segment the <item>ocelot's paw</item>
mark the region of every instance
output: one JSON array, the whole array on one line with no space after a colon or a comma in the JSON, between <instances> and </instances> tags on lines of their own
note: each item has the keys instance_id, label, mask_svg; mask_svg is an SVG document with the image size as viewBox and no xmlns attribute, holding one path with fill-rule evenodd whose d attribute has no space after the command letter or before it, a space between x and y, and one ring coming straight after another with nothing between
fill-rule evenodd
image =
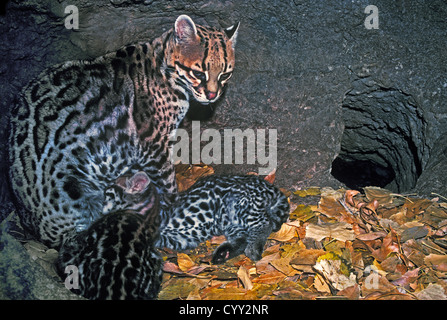
<instances>
[{"instance_id":1,"label":"ocelot's paw","mask_svg":"<svg viewBox=\"0 0 447 320\"><path fill-rule=\"evenodd\" d=\"M224 243L221 245L214 251L212 259L212 263L215 264L221 264L223 263L230 258L231 252L233 249L232 245L231 244L227 242L228 243Z\"/></svg>"},{"instance_id":2,"label":"ocelot's paw","mask_svg":"<svg viewBox=\"0 0 447 320\"><path fill-rule=\"evenodd\" d=\"M262 255L264 248L265 247L261 244L259 243L251 245L249 244L245 250L245 255L253 261L257 261L261 259L262 259Z\"/></svg>"}]
</instances>

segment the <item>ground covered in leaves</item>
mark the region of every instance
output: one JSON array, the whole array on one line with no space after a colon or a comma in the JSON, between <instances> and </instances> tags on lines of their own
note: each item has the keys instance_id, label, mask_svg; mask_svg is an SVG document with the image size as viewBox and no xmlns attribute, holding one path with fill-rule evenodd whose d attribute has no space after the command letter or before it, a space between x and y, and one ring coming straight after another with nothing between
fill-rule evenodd
<instances>
[{"instance_id":1,"label":"ground covered in leaves","mask_svg":"<svg viewBox=\"0 0 447 320\"><path fill-rule=\"evenodd\" d=\"M211 239L193 250L182 252L163 250L164 276L159 299L165 300L178 299L204 300L225 299L261 299L265 300L308 299L447 299L447 199L435 194L431 200L409 195L396 194L382 188L368 187L362 191L324 188L311 188L304 190L281 190L289 197L291 208L289 219L278 232L271 234L266 244L263 258L255 263L243 255L234 258L221 265L214 265L210 262L213 250L226 239L222 236ZM180 190L186 189L202 176L213 174L212 168L205 166L178 166L177 177ZM266 178L274 182L273 174Z\"/></svg>"}]
</instances>

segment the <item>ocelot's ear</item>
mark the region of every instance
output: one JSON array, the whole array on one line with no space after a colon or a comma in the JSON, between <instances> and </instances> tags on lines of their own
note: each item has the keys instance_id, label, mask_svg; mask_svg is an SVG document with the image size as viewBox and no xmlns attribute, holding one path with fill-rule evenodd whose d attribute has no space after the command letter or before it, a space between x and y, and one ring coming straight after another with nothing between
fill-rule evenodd
<instances>
[{"instance_id":1,"label":"ocelot's ear","mask_svg":"<svg viewBox=\"0 0 447 320\"><path fill-rule=\"evenodd\" d=\"M237 23L230 27L224 30L227 36L230 40L232 43L233 50L235 48L240 22L237 22Z\"/></svg>"},{"instance_id":2,"label":"ocelot's ear","mask_svg":"<svg viewBox=\"0 0 447 320\"><path fill-rule=\"evenodd\" d=\"M175 23L174 32L176 43L189 43L194 42L198 39L196 26L190 17L186 15L180 15L177 19Z\"/></svg>"},{"instance_id":3,"label":"ocelot's ear","mask_svg":"<svg viewBox=\"0 0 447 320\"><path fill-rule=\"evenodd\" d=\"M116 179L116 184L123 188L125 192L131 194L140 193L144 191L148 186L150 183L150 179L147 175L146 173L141 171L142 172L138 172L131 177L122 176Z\"/></svg>"}]
</instances>

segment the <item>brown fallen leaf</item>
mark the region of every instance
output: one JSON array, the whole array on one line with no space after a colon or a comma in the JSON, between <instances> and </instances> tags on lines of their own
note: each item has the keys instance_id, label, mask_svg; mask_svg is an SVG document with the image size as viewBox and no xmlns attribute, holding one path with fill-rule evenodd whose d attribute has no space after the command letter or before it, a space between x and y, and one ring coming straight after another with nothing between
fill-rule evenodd
<instances>
[{"instance_id":1,"label":"brown fallen leaf","mask_svg":"<svg viewBox=\"0 0 447 320\"><path fill-rule=\"evenodd\" d=\"M356 284L354 285L346 288L338 292L337 293L338 296L344 296L348 298L350 300L358 300L360 297L360 289L358 284Z\"/></svg>"},{"instance_id":2,"label":"brown fallen leaf","mask_svg":"<svg viewBox=\"0 0 447 320\"><path fill-rule=\"evenodd\" d=\"M444 289L442 285L436 284L429 284L425 289L421 291L416 293L417 298L420 300L447 300L447 296Z\"/></svg>"},{"instance_id":3,"label":"brown fallen leaf","mask_svg":"<svg viewBox=\"0 0 447 320\"><path fill-rule=\"evenodd\" d=\"M186 300L202 300L200 295L199 288L196 288L191 291L190 292L187 297Z\"/></svg>"},{"instance_id":4,"label":"brown fallen leaf","mask_svg":"<svg viewBox=\"0 0 447 320\"><path fill-rule=\"evenodd\" d=\"M174 263L167 261L166 261L163 266L163 271L166 272L170 273L183 274L184 272Z\"/></svg>"},{"instance_id":5,"label":"brown fallen leaf","mask_svg":"<svg viewBox=\"0 0 447 320\"><path fill-rule=\"evenodd\" d=\"M238 278L241 282L243 286L246 290L252 290L253 286L253 284L251 280L250 281L250 276L248 271L244 266L240 266L237 273Z\"/></svg>"},{"instance_id":6,"label":"brown fallen leaf","mask_svg":"<svg viewBox=\"0 0 447 320\"><path fill-rule=\"evenodd\" d=\"M339 201L343 199L344 193L342 190L334 190L330 188L324 188L321 192L321 198L318 204L318 211L323 214L329 217L338 217L343 213L347 213L346 209Z\"/></svg>"},{"instance_id":7,"label":"brown fallen leaf","mask_svg":"<svg viewBox=\"0 0 447 320\"><path fill-rule=\"evenodd\" d=\"M204 300L252 300L257 299L256 292L255 290L247 290L241 287L240 288L232 286L228 286L224 288L218 288L214 287L206 288L201 292Z\"/></svg>"},{"instance_id":8,"label":"brown fallen leaf","mask_svg":"<svg viewBox=\"0 0 447 320\"><path fill-rule=\"evenodd\" d=\"M363 297L376 299L384 294L395 293L399 294L396 287L392 284L383 276L376 272L371 272L364 280L361 285L361 293Z\"/></svg>"},{"instance_id":9,"label":"brown fallen leaf","mask_svg":"<svg viewBox=\"0 0 447 320\"><path fill-rule=\"evenodd\" d=\"M443 272L447 271L447 255L430 254L424 258L424 264L431 267L435 269Z\"/></svg>"},{"instance_id":10,"label":"brown fallen leaf","mask_svg":"<svg viewBox=\"0 0 447 320\"><path fill-rule=\"evenodd\" d=\"M262 274L258 277L257 277L252 280L253 283L272 284L276 284L280 282L286 278L286 274L285 276L282 272L276 270L270 271L272 272Z\"/></svg>"},{"instance_id":11,"label":"brown fallen leaf","mask_svg":"<svg viewBox=\"0 0 447 320\"><path fill-rule=\"evenodd\" d=\"M367 241L379 239L384 237L387 236L387 233L383 231L378 231L376 232L372 232L356 235L356 238L363 241Z\"/></svg>"},{"instance_id":12,"label":"brown fallen leaf","mask_svg":"<svg viewBox=\"0 0 447 320\"><path fill-rule=\"evenodd\" d=\"M293 268L303 272L310 273L315 273L314 269L313 271L313 266L314 266L319 256L324 255L322 254L328 253L327 252L321 249L304 249L299 251L293 256L293 257L290 262L290 264Z\"/></svg>"},{"instance_id":13,"label":"brown fallen leaf","mask_svg":"<svg viewBox=\"0 0 447 320\"><path fill-rule=\"evenodd\" d=\"M388 256L391 252L400 253L398 241L396 238L396 233L392 231L384 238L383 239L382 244L378 249L372 250L372 256L377 260L380 262L384 261Z\"/></svg>"},{"instance_id":14,"label":"brown fallen leaf","mask_svg":"<svg viewBox=\"0 0 447 320\"><path fill-rule=\"evenodd\" d=\"M194 165L183 164L179 164L175 166L176 176L177 185L178 185L179 192L189 189L197 180L201 178L209 175L214 174L214 169L204 164Z\"/></svg>"},{"instance_id":15,"label":"brown fallen leaf","mask_svg":"<svg viewBox=\"0 0 447 320\"><path fill-rule=\"evenodd\" d=\"M291 264L302 265L314 265L317 261L318 257L322 255L328 253L324 250L320 249L305 249L297 252L293 257L290 262Z\"/></svg>"},{"instance_id":16,"label":"brown fallen leaf","mask_svg":"<svg viewBox=\"0 0 447 320\"><path fill-rule=\"evenodd\" d=\"M324 278L324 277L319 274L316 274L313 285L318 292L325 293L331 293L330 287L329 286L326 282Z\"/></svg>"},{"instance_id":17,"label":"brown fallen leaf","mask_svg":"<svg viewBox=\"0 0 447 320\"><path fill-rule=\"evenodd\" d=\"M256 268L257 274L263 274L271 272L277 270L269 263L273 260L278 259L280 258L280 254L279 252L275 252L275 253L268 255L265 256L260 260L256 262Z\"/></svg>"},{"instance_id":18,"label":"brown fallen leaf","mask_svg":"<svg viewBox=\"0 0 447 320\"><path fill-rule=\"evenodd\" d=\"M190 293L197 289L197 286L190 282L190 279L186 278L172 278L163 284L163 289L159 292L158 297L159 300L165 300L184 299L188 297Z\"/></svg>"},{"instance_id":19,"label":"brown fallen leaf","mask_svg":"<svg viewBox=\"0 0 447 320\"><path fill-rule=\"evenodd\" d=\"M275 180L276 176L276 168L272 170L264 179L270 183L273 184Z\"/></svg>"},{"instance_id":20,"label":"brown fallen leaf","mask_svg":"<svg viewBox=\"0 0 447 320\"><path fill-rule=\"evenodd\" d=\"M360 194L360 192L356 190L347 190L345 194L345 199L346 203L350 205L352 207L357 207L358 201L358 200L354 198L356 195Z\"/></svg>"},{"instance_id":21,"label":"brown fallen leaf","mask_svg":"<svg viewBox=\"0 0 447 320\"><path fill-rule=\"evenodd\" d=\"M327 224L323 225L309 224L306 228L306 237L309 237L319 241L327 237L335 239L342 241L351 241L355 239L355 235L351 225L345 222L339 222L335 223Z\"/></svg>"},{"instance_id":22,"label":"brown fallen leaf","mask_svg":"<svg viewBox=\"0 0 447 320\"><path fill-rule=\"evenodd\" d=\"M280 258L278 259L272 260L270 263L273 267L287 276L293 276L300 273L301 272L294 268L290 265L290 258Z\"/></svg>"},{"instance_id":23,"label":"brown fallen leaf","mask_svg":"<svg viewBox=\"0 0 447 320\"><path fill-rule=\"evenodd\" d=\"M410 284L417 280L418 279L418 275L420 268L416 268L408 271L403 275L399 279L392 281L392 284L398 286L403 287L408 289Z\"/></svg>"},{"instance_id":24,"label":"brown fallen leaf","mask_svg":"<svg viewBox=\"0 0 447 320\"><path fill-rule=\"evenodd\" d=\"M292 226L288 224L284 223L279 231L272 233L269 237L269 239L276 240L282 242L286 242L292 239L296 236L296 227Z\"/></svg>"},{"instance_id":25,"label":"brown fallen leaf","mask_svg":"<svg viewBox=\"0 0 447 320\"><path fill-rule=\"evenodd\" d=\"M179 268L181 271L186 272L195 266L196 266L196 264L187 254L183 253L177 253L177 261Z\"/></svg>"},{"instance_id":26,"label":"brown fallen leaf","mask_svg":"<svg viewBox=\"0 0 447 320\"><path fill-rule=\"evenodd\" d=\"M382 205L389 204L393 202L393 195L391 191L382 188L376 187L365 187L363 189L368 200L368 201L372 201L374 200L378 201L378 203Z\"/></svg>"}]
</instances>

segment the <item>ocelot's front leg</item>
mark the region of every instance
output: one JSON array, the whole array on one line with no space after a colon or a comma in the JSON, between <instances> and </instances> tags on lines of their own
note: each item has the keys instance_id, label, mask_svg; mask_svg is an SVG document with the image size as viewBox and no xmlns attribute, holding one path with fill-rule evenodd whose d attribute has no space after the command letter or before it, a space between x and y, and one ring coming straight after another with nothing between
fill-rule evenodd
<instances>
[{"instance_id":1,"label":"ocelot's front leg","mask_svg":"<svg viewBox=\"0 0 447 320\"><path fill-rule=\"evenodd\" d=\"M257 224L251 227L249 231L249 236L247 240L247 245L245 251L246 256L252 260L257 261L261 259L265 244L268 237L272 231L272 227L269 221Z\"/></svg>"},{"instance_id":2,"label":"ocelot's front leg","mask_svg":"<svg viewBox=\"0 0 447 320\"><path fill-rule=\"evenodd\" d=\"M268 237L272 231L272 226L267 222L263 223L259 223L252 226L247 230L240 227L232 226L226 233L227 241L218 247L213 254L212 262L216 264L224 263L225 261L243 253L253 261L257 261L261 259L265 244Z\"/></svg>"},{"instance_id":3,"label":"ocelot's front leg","mask_svg":"<svg viewBox=\"0 0 447 320\"><path fill-rule=\"evenodd\" d=\"M236 226L232 226L226 230L225 234L227 241L223 243L215 250L213 254L212 263L217 264L223 263L227 260L244 253L248 243L248 235L246 230L240 227Z\"/></svg>"}]
</instances>

